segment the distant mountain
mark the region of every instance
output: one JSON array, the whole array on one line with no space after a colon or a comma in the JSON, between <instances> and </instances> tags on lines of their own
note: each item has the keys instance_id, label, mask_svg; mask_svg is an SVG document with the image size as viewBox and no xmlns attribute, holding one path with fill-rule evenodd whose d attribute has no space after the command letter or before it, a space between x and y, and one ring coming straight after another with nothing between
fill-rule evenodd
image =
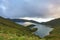
<instances>
[{"instance_id":1,"label":"distant mountain","mask_svg":"<svg viewBox=\"0 0 60 40\"><path fill-rule=\"evenodd\" d=\"M52 20L47 22L43 22L41 23L33 20L21 19L8 19L14 22L29 22L38 24L42 24L54 26L60 25L60 18L56 18L58 19L54 19Z\"/></svg>"},{"instance_id":2,"label":"distant mountain","mask_svg":"<svg viewBox=\"0 0 60 40\"><path fill-rule=\"evenodd\" d=\"M21 19L8 19L14 22L28 22L40 24L39 22L33 20Z\"/></svg>"},{"instance_id":3,"label":"distant mountain","mask_svg":"<svg viewBox=\"0 0 60 40\"><path fill-rule=\"evenodd\" d=\"M29 39L34 40L38 40L36 39L41 40L39 39L41 38L36 35L32 33L38 29L35 28L31 29L28 27L33 26L35 25L31 25L27 27L25 27L22 25L17 24L14 22L8 19L1 17L0 18L0 40L31 40Z\"/></svg>"},{"instance_id":4,"label":"distant mountain","mask_svg":"<svg viewBox=\"0 0 60 40\"><path fill-rule=\"evenodd\" d=\"M60 26L60 18L59 18L46 22L42 22L42 24L53 26Z\"/></svg>"}]
</instances>

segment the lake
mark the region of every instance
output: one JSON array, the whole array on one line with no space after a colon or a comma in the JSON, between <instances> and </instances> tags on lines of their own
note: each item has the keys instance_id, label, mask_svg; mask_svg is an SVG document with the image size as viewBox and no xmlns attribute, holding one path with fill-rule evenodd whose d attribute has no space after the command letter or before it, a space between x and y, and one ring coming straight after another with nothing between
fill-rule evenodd
<instances>
[{"instance_id":1,"label":"lake","mask_svg":"<svg viewBox=\"0 0 60 40\"><path fill-rule=\"evenodd\" d=\"M34 33L42 38L50 34L50 32L54 29L49 26L44 25L40 24L36 24L36 26L32 28L37 28L39 29L35 32Z\"/></svg>"},{"instance_id":2,"label":"lake","mask_svg":"<svg viewBox=\"0 0 60 40\"><path fill-rule=\"evenodd\" d=\"M43 38L48 35L50 34L50 32L54 29L49 26L40 24L32 23L27 22L29 23L24 22L26 23L17 23L19 24L27 26L25 25L29 24L27 25L32 24L33 24L37 25L31 28L35 28L39 29L35 32L34 33L34 34L39 36L39 37Z\"/></svg>"}]
</instances>

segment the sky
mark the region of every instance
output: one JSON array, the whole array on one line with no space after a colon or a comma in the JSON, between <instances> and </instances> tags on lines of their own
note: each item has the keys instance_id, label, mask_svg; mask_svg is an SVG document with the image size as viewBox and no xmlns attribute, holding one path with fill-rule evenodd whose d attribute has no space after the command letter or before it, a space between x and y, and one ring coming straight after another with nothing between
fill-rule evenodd
<instances>
[{"instance_id":1,"label":"sky","mask_svg":"<svg viewBox=\"0 0 60 40\"><path fill-rule=\"evenodd\" d=\"M1 16L9 18L21 18L34 20L41 22L42 20L45 21L50 20L56 18L60 18L60 0L0 0L0 16ZM39 20L40 20L41 21L39 21Z\"/></svg>"}]
</instances>

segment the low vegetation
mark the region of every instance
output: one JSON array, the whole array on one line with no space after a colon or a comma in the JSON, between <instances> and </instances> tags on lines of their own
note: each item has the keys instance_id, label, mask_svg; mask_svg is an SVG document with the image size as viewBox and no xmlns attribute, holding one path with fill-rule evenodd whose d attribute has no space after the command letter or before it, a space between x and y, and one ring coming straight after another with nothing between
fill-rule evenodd
<instances>
[{"instance_id":1,"label":"low vegetation","mask_svg":"<svg viewBox=\"0 0 60 40\"><path fill-rule=\"evenodd\" d=\"M33 32L37 30L35 28L34 31L33 30L28 28L29 27L25 27L21 25L17 24L12 21L6 19L2 17L0 17L0 40L44 40L42 39L36 35L33 34Z\"/></svg>"},{"instance_id":2,"label":"low vegetation","mask_svg":"<svg viewBox=\"0 0 60 40\"><path fill-rule=\"evenodd\" d=\"M57 20L53 21L55 20L51 21L50 21L46 23L42 23L40 24L48 25L54 28L54 30L50 33L51 34L45 37L46 38L41 38L38 36L32 33L34 32L38 29L37 28L29 29L34 26L36 25L30 25L26 27L25 27L22 25L17 24L10 20L6 19L2 17L0 17L0 40L60 40L60 19L59 21ZM58 22L57 23L57 21L58 21ZM53 25L53 23L54 23L54 24Z\"/></svg>"},{"instance_id":3,"label":"low vegetation","mask_svg":"<svg viewBox=\"0 0 60 40\"><path fill-rule=\"evenodd\" d=\"M46 40L60 40L60 18L56 19L55 19L48 22L44 23L46 25L50 25L53 29L54 27L54 29L49 36L45 37Z\"/></svg>"}]
</instances>

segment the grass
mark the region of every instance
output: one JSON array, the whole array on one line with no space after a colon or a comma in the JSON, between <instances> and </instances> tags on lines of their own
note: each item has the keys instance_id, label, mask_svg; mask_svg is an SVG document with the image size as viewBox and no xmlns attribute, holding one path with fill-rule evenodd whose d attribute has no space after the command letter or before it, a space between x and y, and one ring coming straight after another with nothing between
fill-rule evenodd
<instances>
[{"instance_id":1,"label":"grass","mask_svg":"<svg viewBox=\"0 0 60 40\"><path fill-rule=\"evenodd\" d=\"M46 40L60 40L60 26L56 26L55 28L54 26L54 29L51 33L50 35L45 37Z\"/></svg>"},{"instance_id":2,"label":"grass","mask_svg":"<svg viewBox=\"0 0 60 40\"><path fill-rule=\"evenodd\" d=\"M44 40L42 39L36 35L33 34L32 30L31 30L28 28L21 25L17 24L12 21L8 20L4 18L0 17L0 40Z\"/></svg>"},{"instance_id":3,"label":"grass","mask_svg":"<svg viewBox=\"0 0 60 40\"><path fill-rule=\"evenodd\" d=\"M30 29L27 27L25 27L22 25L17 24L10 20L8 20L4 18L0 17L0 40L60 40L60 26L54 26L54 30L52 31L50 35L46 36L46 37L41 39L41 38L34 34L32 33L38 29ZM29 25L29 27L30 27L30 26ZM53 26L52 25L52 27L53 27Z\"/></svg>"},{"instance_id":4,"label":"grass","mask_svg":"<svg viewBox=\"0 0 60 40\"><path fill-rule=\"evenodd\" d=\"M0 40L40 40L40 38L32 34L27 31L22 31L15 28L10 28L12 27L5 26L1 24L0 25Z\"/></svg>"}]
</instances>

